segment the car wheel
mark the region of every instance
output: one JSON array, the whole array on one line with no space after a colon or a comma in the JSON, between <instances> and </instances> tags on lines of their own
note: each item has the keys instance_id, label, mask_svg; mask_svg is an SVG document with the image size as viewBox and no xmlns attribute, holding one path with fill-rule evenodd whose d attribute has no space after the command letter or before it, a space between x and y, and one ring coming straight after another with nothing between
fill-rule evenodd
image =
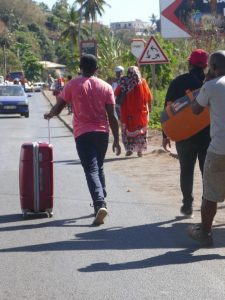
<instances>
[{"instance_id":1,"label":"car wheel","mask_svg":"<svg viewBox=\"0 0 225 300\"><path fill-rule=\"evenodd\" d=\"M27 113L24 113L25 118L29 118L29 112L25 112Z\"/></svg>"}]
</instances>

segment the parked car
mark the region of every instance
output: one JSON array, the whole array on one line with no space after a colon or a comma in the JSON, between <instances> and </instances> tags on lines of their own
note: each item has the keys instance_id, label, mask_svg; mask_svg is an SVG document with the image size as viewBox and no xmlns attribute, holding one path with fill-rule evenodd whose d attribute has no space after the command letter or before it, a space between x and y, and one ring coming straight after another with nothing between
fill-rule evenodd
<instances>
[{"instance_id":1,"label":"parked car","mask_svg":"<svg viewBox=\"0 0 225 300\"><path fill-rule=\"evenodd\" d=\"M4 76L0 75L0 84L4 84L4 80L5 82L4 77Z\"/></svg>"},{"instance_id":2,"label":"parked car","mask_svg":"<svg viewBox=\"0 0 225 300\"><path fill-rule=\"evenodd\" d=\"M29 117L29 106L28 97L31 95L27 95L21 85L3 85L1 86L0 87L0 114L21 114L19 115L24 116L27 118Z\"/></svg>"},{"instance_id":3,"label":"parked car","mask_svg":"<svg viewBox=\"0 0 225 300\"><path fill-rule=\"evenodd\" d=\"M24 87L24 89L26 93L33 92L33 85L29 84L31 83L25 82Z\"/></svg>"},{"instance_id":4,"label":"parked car","mask_svg":"<svg viewBox=\"0 0 225 300\"><path fill-rule=\"evenodd\" d=\"M22 71L12 71L14 72L9 72L6 76L6 80L12 82L17 78L20 80L23 80L24 78L24 72Z\"/></svg>"},{"instance_id":5,"label":"parked car","mask_svg":"<svg viewBox=\"0 0 225 300\"><path fill-rule=\"evenodd\" d=\"M33 84L33 91L36 92L41 92L45 84L44 82L36 82L34 83Z\"/></svg>"}]
</instances>

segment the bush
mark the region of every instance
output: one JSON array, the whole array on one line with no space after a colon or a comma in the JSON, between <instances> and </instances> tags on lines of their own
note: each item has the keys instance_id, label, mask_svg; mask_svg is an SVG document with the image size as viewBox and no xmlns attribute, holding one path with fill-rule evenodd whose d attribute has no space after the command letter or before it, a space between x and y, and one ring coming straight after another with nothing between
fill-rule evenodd
<instances>
[{"instance_id":1,"label":"bush","mask_svg":"<svg viewBox=\"0 0 225 300\"><path fill-rule=\"evenodd\" d=\"M152 108L152 110L150 116L150 127L153 129L161 129L160 115L164 108L164 104L166 92L167 90L165 89L163 90L157 90L155 94L156 94L155 97L157 99L153 99Z\"/></svg>"},{"instance_id":2,"label":"bush","mask_svg":"<svg viewBox=\"0 0 225 300\"><path fill-rule=\"evenodd\" d=\"M153 107L150 115L150 128L155 129L159 129L160 131L161 127L160 117L162 110L162 108L157 107Z\"/></svg>"}]
</instances>

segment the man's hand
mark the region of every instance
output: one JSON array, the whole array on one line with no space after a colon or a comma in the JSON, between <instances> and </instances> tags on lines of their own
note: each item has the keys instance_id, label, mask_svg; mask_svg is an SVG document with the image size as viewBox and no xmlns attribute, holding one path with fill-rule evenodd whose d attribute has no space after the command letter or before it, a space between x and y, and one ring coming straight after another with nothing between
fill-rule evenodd
<instances>
[{"instance_id":1,"label":"man's hand","mask_svg":"<svg viewBox=\"0 0 225 300\"><path fill-rule=\"evenodd\" d=\"M114 140L112 147L113 152L115 153L116 151L116 155L119 156L121 153L121 147L119 143L120 142L115 142Z\"/></svg>"},{"instance_id":2,"label":"man's hand","mask_svg":"<svg viewBox=\"0 0 225 300\"><path fill-rule=\"evenodd\" d=\"M191 104L193 105L191 106L193 114L198 115L202 112L203 112L204 108L204 107L199 104L195 99Z\"/></svg>"},{"instance_id":3,"label":"man's hand","mask_svg":"<svg viewBox=\"0 0 225 300\"><path fill-rule=\"evenodd\" d=\"M59 96L58 98L57 96L57 101L55 105L51 108L50 112L44 114L44 118L48 120L59 114L66 105L67 103Z\"/></svg>"},{"instance_id":4,"label":"man's hand","mask_svg":"<svg viewBox=\"0 0 225 300\"><path fill-rule=\"evenodd\" d=\"M44 119L48 120L54 117L52 113L50 112L46 112L44 115Z\"/></svg>"},{"instance_id":5,"label":"man's hand","mask_svg":"<svg viewBox=\"0 0 225 300\"><path fill-rule=\"evenodd\" d=\"M168 137L164 137L162 141L162 145L165 151L169 152L169 149L167 148L171 148L171 143L169 138Z\"/></svg>"}]
</instances>

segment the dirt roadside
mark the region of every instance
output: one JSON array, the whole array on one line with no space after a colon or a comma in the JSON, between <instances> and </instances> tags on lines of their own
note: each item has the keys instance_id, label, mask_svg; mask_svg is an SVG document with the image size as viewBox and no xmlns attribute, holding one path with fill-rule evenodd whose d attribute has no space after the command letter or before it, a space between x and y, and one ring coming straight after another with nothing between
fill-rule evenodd
<instances>
[{"instance_id":1,"label":"dirt roadside","mask_svg":"<svg viewBox=\"0 0 225 300\"><path fill-rule=\"evenodd\" d=\"M121 172L126 176L137 182L142 187L146 194L150 193L155 190L161 199L165 199L168 203L172 202L178 205L176 213L179 215L179 211L181 204L182 197L179 184L180 169L174 145L172 145L171 153L165 152L161 145L162 143L162 136L160 131L151 130L149 131L148 150L140 159L134 152L134 155L128 158L125 157L125 151L122 145L122 152L118 161L114 160L114 164L110 164L110 169L116 172ZM199 209L201 204L202 182L198 165L196 163L194 186L194 194L195 198L194 205L194 209ZM115 157L115 155L110 148L108 151L106 159ZM132 189L128 181L128 189Z\"/></svg>"}]
</instances>

